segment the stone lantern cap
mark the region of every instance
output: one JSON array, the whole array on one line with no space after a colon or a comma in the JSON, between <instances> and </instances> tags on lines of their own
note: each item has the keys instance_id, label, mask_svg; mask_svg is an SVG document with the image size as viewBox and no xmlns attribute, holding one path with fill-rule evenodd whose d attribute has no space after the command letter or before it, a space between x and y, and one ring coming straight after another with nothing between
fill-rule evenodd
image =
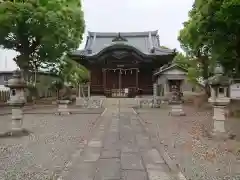
<instances>
[{"instance_id":1,"label":"stone lantern cap","mask_svg":"<svg viewBox=\"0 0 240 180\"><path fill-rule=\"evenodd\" d=\"M231 82L229 78L230 77L224 76L224 72L222 67L221 65L217 65L214 70L214 75L208 79L209 86L210 84L213 87L225 86L229 86Z\"/></svg>"},{"instance_id":2,"label":"stone lantern cap","mask_svg":"<svg viewBox=\"0 0 240 180\"><path fill-rule=\"evenodd\" d=\"M22 77L22 73L21 71L17 69L17 70L13 72L13 76L12 79L8 80L6 85L4 86L11 88L26 88L27 86L27 85L23 78Z\"/></svg>"},{"instance_id":3,"label":"stone lantern cap","mask_svg":"<svg viewBox=\"0 0 240 180\"><path fill-rule=\"evenodd\" d=\"M216 86L214 87L219 86L228 86L230 85L230 81L229 77L219 74L218 74L216 75L215 75L209 78L208 81L209 85L214 86L212 87Z\"/></svg>"}]
</instances>

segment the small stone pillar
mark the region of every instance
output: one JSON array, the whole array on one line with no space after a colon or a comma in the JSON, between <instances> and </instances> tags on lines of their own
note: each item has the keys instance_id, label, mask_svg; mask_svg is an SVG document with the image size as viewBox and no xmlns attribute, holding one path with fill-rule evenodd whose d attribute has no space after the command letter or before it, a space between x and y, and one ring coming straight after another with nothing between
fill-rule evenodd
<instances>
[{"instance_id":1,"label":"small stone pillar","mask_svg":"<svg viewBox=\"0 0 240 180\"><path fill-rule=\"evenodd\" d=\"M55 114L58 115L70 115L71 113L69 108L69 104L72 102L69 100L58 100L57 102L58 106L58 110L56 111L59 111Z\"/></svg>"},{"instance_id":2,"label":"small stone pillar","mask_svg":"<svg viewBox=\"0 0 240 180\"><path fill-rule=\"evenodd\" d=\"M155 108L159 107L159 105L157 99L157 83L154 83L153 86L153 107Z\"/></svg>"},{"instance_id":3,"label":"small stone pillar","mask_svg":"<svg viewBox=\"0 0 240 180\"><path fill-rule=\"evenodd\" d=\"M82 97L81 93L82 93L81 85L79 82L79 85L78 89L79 87L78 92L78 97L76 97L76 104L77 106L81 106L82 104L82 99L81 95Z\"/></svg>"},{"instance_id":4,"label":"small stone pillar","mask_svg":"<svg viewBox=\"0 0 240 180\"><path fill-rule=\"evenodd\" d=\"M182 103L181 94L177 87L178 86L173 85L172 88L172 94L170 102L169 100L169 104L171 107L171 112L170 110L169 115L176 116L184 116L186 115L184 111L183 112Z\"/></svg>"},{"instance_id":5,"label":"small stone pillar","mask_svg":"<svg viewBox=\"0 0 240 180\"><path fill-rule=\"evenodd\" d=\"M15 70L17 71L14 71L12 79L8 80L7 84L5 86L10 88L10 98L8 102L7 101L8 105L12 107L12 120L10 134L13 135L14 133L18 134L23 132L24 131L25 131L22 126L23 124L23 108L26 102L25 97L24 90L27 86L22 76L22 72L19 70Z\"/></svg>"},{"instance_id":6,"label":"small stone pillar","mask_svg":"<svg viewBox=\"0 0 240 180\"><path fill-rule=\"evenodd\" d=\"M89 99L91 95L90 94L90 83L88 83L88 97Z\"/></svg>"},{"instance_id":7,"label":"small stone pillar","mask_svg":"<svg viewBox=\"0 0 240 180\"><path fill-rule=\"evenodd\" d=\"M225 127L225 119L226 121L225 110L226 106L230 103L230 99L227 95L227 90L230 84L230 81L228 77L223 75L224 73L222 66L218 65L217 65L214 71L214 76L210 77L208 80L211 90L211 96L208 101L212 104L213 108L213 116L214 124L213 135L221 134L226 132Z\"/></svg>"}]
</instances>

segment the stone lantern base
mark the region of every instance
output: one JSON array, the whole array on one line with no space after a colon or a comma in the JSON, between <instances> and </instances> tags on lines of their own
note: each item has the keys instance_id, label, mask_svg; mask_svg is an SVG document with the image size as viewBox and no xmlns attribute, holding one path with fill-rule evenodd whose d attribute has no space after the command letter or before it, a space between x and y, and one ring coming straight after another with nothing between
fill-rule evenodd
<instances>
[{"instance_id":1,"label":"stone lantern base","mask_svg":"<svg viewBox=\"0 0 240 180\"><path fill-rule=\"evenodd\" d=\"M58 102L57 100L58 107L56 115L70 115L71 113L69 107L69 105L71 101L69 100L59 100Z\"/></svg>"},{"instance_id":2,"label":"stone lantern base","mask_svg":"<svg viewBox=\"0 0 240 180\"><path fill-rule=\"evenodd\" d=\"M226 132L225 127L225 119L226 121L225 112L225 106L221 106L215 105L213 107L213 115L214 123L214 127L213 131L216 132L224 133Z\"/></svg>"},{"instance_id":3,"label":"stone lantern base","mask_svg":"<svg viewBox=\"0 0 240 180\"><path fill-rule=\"evenodd\" d=\"M20 107L13 107L12 110L12 121L11 128L13 131L17 131L22 130L23 120L23 109Z\"/></svg>"},{"instance_id":4,"label":"stone lantern base","mask_svg":"<svg viewBox=\"0 0 240 180\"><path fill-rule=\"evenodd\" d=\"M229 136L226 132L225 127L225 119L226 121L225 110L226 106L224 105L213 105L213 118L214 122L213 125L213 129L211 133L210 134L212 138L221 140L225 140L229 138Z\"/></svg>"},{"instance_id":5,"label":"stone lantern base","mask_svg":"<svg viewBox=\"0 0 240 180\"><path fill-rule=\"evenodd\" d=\"M9 137L17 137L28 136L31 132L24 128L23 127L23 110L21 106L12 106L12 118L10 126L10 129L5 132L1 133L0 134L0 138Z\"/></svg>"},{"instance_id":6,"label":"stone lantern base","mask_svg":"<svg viewBox=\"0 0 240 180\"><path fill-rule=\"evenodd\" d=\"M171 112L170 110L169 115L174 116L185 116L186 115L184 111L183 110L182 104L180 103L173 103L171 104L170 102Z\"/></svg>"},{"instance_id":7,"label":"stone lantern base","mask_svg":"<svg viewBox=\"0 0 240 180\"><path fill-rule=\"evenodd\" d=\"M83 98L81 97L76 97L76 106L81 106L83 103Z\"/></svg>"}]
</instances>

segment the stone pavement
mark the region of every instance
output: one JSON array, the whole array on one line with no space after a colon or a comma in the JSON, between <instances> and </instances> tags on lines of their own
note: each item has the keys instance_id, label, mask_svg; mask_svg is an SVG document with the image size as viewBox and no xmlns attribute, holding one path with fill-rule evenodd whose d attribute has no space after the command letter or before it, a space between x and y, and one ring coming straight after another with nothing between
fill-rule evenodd
<instances>
[{"instance_id":1,"label":"stone pavement","mask_svg":"<svg viewBox=\"0 0 240 180\"><path fill-rule=\"evenodd\" d=\"M83 150L76 154L72 163L56 176L55 179L60 180L172 180L173 178L167 166L158 151L152 147L148 136L143 129L137 117L133 112L132 108L125 108L121 105L121 111L115 106L110 106L106 110L94 132Z\"/></svg>"}]
</instances>

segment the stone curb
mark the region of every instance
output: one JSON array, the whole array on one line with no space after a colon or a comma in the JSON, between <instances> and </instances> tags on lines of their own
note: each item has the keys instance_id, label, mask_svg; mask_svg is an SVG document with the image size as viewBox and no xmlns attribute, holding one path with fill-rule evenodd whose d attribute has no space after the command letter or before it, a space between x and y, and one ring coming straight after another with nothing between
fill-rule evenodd
<instances>
[{"instance_id":1,"label":"stone curb","mask_svg":"<svg viewBox=\"0 0 240 180\"><path fill-rule=\"evenodd\" d=\"M50 112L32 112L30 111L36 109L40 108L42 109L50 107L53 108L55 108L55 106L48 105L50 106L43 106L37 107L35 106L26 108L22 111L24 111L24 114L53 114L54 116L55 112L56 111ZM70 113L73 114L100 114L104 111L96 112L86 112L90 109L86 110L87 111L74 111L70 109ZM0 112L0 116L11 115L11 112ZM91 109L89 110L99 109L97 108L93 108L95 109ZM105 108L100 108L103 109Z\"/></svg>"},{"instance_id":2,"label":"stone curb","mask_svg":"<svg viewBox=\"0 0 240 180\"><path fill-rule=\"evenodd\" d=\"M133 108L132 108L134 113L139 119L139 121L143 127L145 131L149 135L150 139L150 141L153 147L157 149L161 155L167 166L169 167L170 171L174 173L177 179L178 180L187 180L185 176L182 173L179 167L176 162L172 159L171 158L168 154L168 152L164 150L164 146L157 140L153 140L148 128L146 128L144 122L143 123L143 118L140 117L138 112Z\"/></svg>"}]
</instances>

